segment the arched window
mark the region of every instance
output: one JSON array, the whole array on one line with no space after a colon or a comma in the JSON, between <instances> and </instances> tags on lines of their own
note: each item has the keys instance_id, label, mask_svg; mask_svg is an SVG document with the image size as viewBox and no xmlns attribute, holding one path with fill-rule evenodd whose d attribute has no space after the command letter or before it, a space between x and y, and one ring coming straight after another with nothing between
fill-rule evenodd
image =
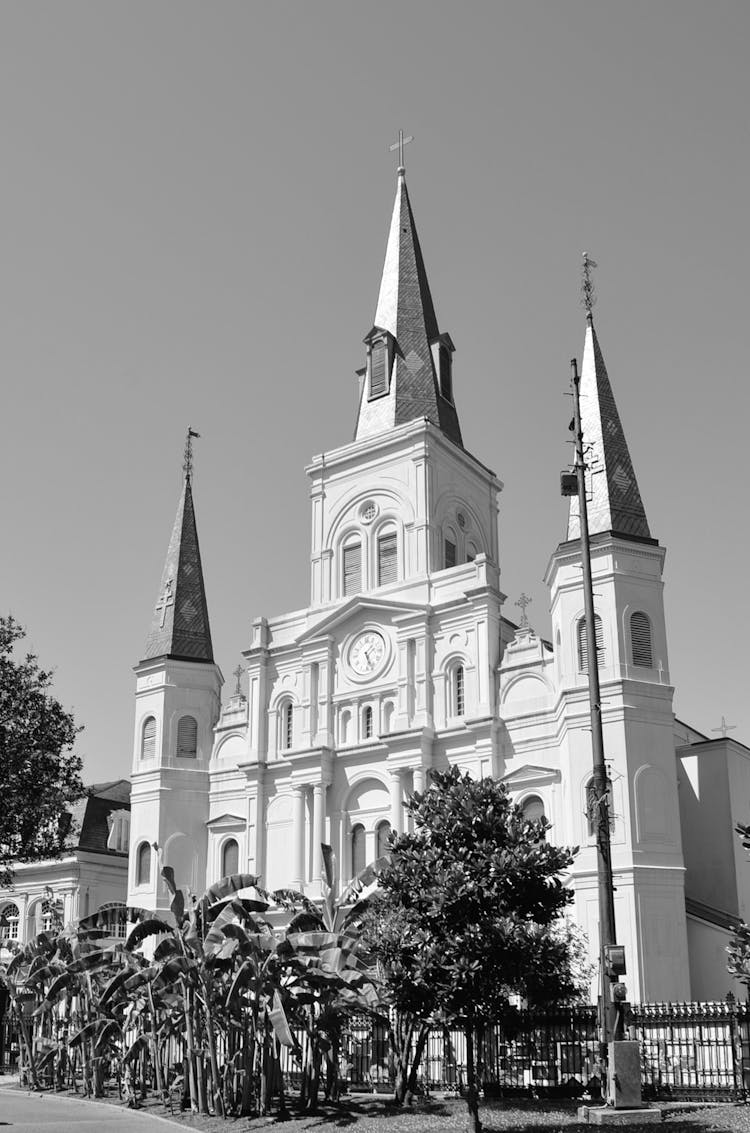
<instances>
[{"instance_id":1,"label":"arched window","mask_svg":"<svg viewBox=\"0 0 750 1133\"><path fill-rule=\"evenodd\" d=\"M0 912L0 939L19 940L19 908L14 904L10 903L5 905Z\"/></svg>"},{"instance_id":2,"label":"arched window","mask_svg":"<svg viewBox=\"0 0 750 1133\"><path fill-rule=\"evenodd\" d=\"M378 586L383 586L396 581L398 560L397 555L397 535L393 530L379 534L377 542L377 553L378 561L377 566Z\"/></svg>"},{"instance_id":3,"label":"arched window","mask_svg":"<svg viewBox=\"0 0 750 1133\"><path fill-rule=\"evenodd\" d=\"M363 738L370 739L373 737L373 711L372 707L368 705L363 709Z\"/></svg>"},{"instance_id":4,"label":"arched window","mask_svg":"<svg viewBox=\"0 0 750 1133\"><path fill-rule=\"evenodd\" d=\"M147 842L142 842L137 851L136 870L136 885L145 885L150 882L151 872L151 845Z\"/></svg>"},{"instance_id":5,"label":"arched window","mask_svg":"<svg viewBox=\"0 0 750 1133\"><path fill-rule=\"evenodd\" d=\"M651 668L653 666L651 624L646 614L642 612L636 612L631 615L630 622L633 665Z\"/></svg>"},{"instance_id":6,"label":"arched window","mask_svg":"<svg viewBox=\"0 0 750 1133\"><path fill-rule=\"evenodd\" d=\"M587 828L589 837L595 837L597 826L597 813L598 805L594 779L590 778L586 786L586 806ZM606 794L610 833L615 830L615 822L611 782L608 778Z\"/></svg>"},{"instance_id":7,"label":"arched window","mask_svg":"<svg viewBox=\"0 0 750 1133\"><path fill-rule=\"evenodd\" d=\"M294 735L294 710L291 700L284 700L281 705L279 711L279 748L286 751L291 750L293 745Z\"/></svg>"},{"instance_id":8,"label":"arched window","mask_svg":"<svg viewBox=\"0 0 750 1133\"><path fill-rule=\"evenodd\" d=\"M230 838L224 844L222 848L222 877L229 877L239 873L239 847L236 839Z\"/></svg>"},{"instance_id":9,"label":"arched window","mask_svg":"<svg viewBox=\"0 0 750 1133\"><path fill-rule=\"evenodd\" d=\"M521 806L522 816L525 821L537 821L541 819L546 822L543 800L537 796L532 795L523 800Z\"/></svg>"},{"instance_id":10,"label":"arched window","mask_svg":"<svg viewBox=\"0 0 750 1133\"><path fill-rule=\"evenodd\" d=\"M191 716L184 716L179 720L177 734L177 756L181 758L195 758L197 754L197 722L195 718Z\"/></svg>"},{"instance_id":11,"label":"arched window","mask_svg":"<svg viewBox=\"0 0 750 1133\"><path fill-rule=\"evenodd\" d=\"M385 819L377 825L376 832L376 858L384 857L389 851L389 839L391 831L390 823Z\"/></svg>"},{"instance_id":12,"label":"arched window","mask_svg":"<svg viewBox=\"0 0 750 1133\"><path fill-rule=\"evenodd\" d=\"M450 681L450 688L451 714L456 717L463 717L465 713L465 673L463 665L459 664L452 669Z\"/></svg>"},{"instance_id":13,"label":"arched window","mask_svg":"<svg viewBox=\"0 0 750 1133\"><path fill-rule=\"evenodd\" d=\"M357 824L352 828L351 839L352 877L354 877L365 868L366 862L365 830L363 824Z\"/></svg>"},{"instance_id":14,"label":"arched window","mask_svg":"<svg viewBox=\"0 0 750 1133\"><path fill-rule=\"evenodd\" d=\"M340 733L340 741L342 745L344 745L350 742L350 737L351 713L348 709L341 712L339 729Z\"/></svg>"},{"instance_id":15,"label":"arched window","mask_svg":"<svg viewBox=\"0 0 750 1133\"><path fill-rule=\"evenodd\" d=\"M455 567L457 560L457 538L455 533L451 527L445 528L444 539L444 569Z\"/></svg>"},{"instance_id":16,"label":"arched window","mask_svg":"<svg viewBox=\"0 0 750 1133\"><path fill-rule=\"evenodd\" d=\"M383 707L383 734L387 734L391 732L394 709L394 706L392 702L386 701Z\"/></svg>"},{"instance_id":17,"label":"arched window","mask_svg":"<svg viewBox=\"0 0 750 1133\"><path fill-rule=\"evenodd\" d=\"M351 537L343 549L343 594L347 596L359 593L362 588L362 546L359 537Z\"/></svg>"},{"instance_id":18,"label":"arched window","mask_svg":"<svg viewBox=\"0 0 750 1133\"><path fill-rule=\"evenodd\" d=\"M156 720L154 716L148 716L144 722L142 727L141 746L141 758L145 760L154 758L156 751Z\"/></svg>"},{"instance_id":19,"label":"arched window","mask_svg":"<svg viewBox=\"0 0 750 1133\"><path fill-rule=\"evenodd\" d=\"M585 617L579 620L577 630L579 672L588 673L588 645L586 629L586 622ZM596 613L594 617L595 627L595 635L598 667L602 668L605 663L605 654L603 642L603 629L601 617Z\"/></svg>"}]
</instances>

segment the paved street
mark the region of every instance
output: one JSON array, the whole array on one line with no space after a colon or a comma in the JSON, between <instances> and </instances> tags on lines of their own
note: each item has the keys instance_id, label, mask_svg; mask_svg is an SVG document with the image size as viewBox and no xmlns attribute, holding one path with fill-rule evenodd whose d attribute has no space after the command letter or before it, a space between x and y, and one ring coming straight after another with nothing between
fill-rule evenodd
<instances>
[{"instance_id":1,"label":"paved street","mask_svg":"<svg viewBox=\"0 0 750 1133\"><path fill-rule=\"evenodd\" d=\"M46 1133L74 1133L82 1128L90 1132L114 1130L118 1133L158 1133L159 1128L168 1133L168 1127L177 1128L176 1124L112 1106L47 1095L27 1094L8 1088L0 1090L0 1133L5 1129L32 1131L40 1130Z\"/></svg>"}]
</instances>

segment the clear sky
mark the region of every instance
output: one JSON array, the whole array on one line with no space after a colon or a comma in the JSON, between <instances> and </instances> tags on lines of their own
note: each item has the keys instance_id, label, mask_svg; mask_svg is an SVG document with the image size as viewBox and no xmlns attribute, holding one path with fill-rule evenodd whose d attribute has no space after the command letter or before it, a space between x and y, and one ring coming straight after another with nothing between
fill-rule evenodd
<instances>
[{"instance_id":1,"label":"clear sky","mask_svg":"<svg viewBox=\"0 0 750 1133\"><path fill-rule=\"evenodd\" d=\"M667 549L665 598L676 712L710 736L724 714L735 738L750 743L747 457L748 351L750 4L723 2L387 2L48 2L6 0L0 6L0 366L2 393L0 606L28 626L30 644L56 672L55 692L85 726L80 745L88 781L130 774L135 665L142 656L180 489L183 439L188 423L198 430L194 493L216 657L229 686L253 617L304 607L309 597L309 498L304 468L311 455L351 439L363 338L372 324L395 185L393 142L400 126L417 140L407 148L407 178L440 325L456 342L455 391L465 445L501 477L501 562L509 616L522 589L533 597L529 620L542 634L549 631L548 595L541 580L550 554L565 534L566 504L559 496L558 475L569 459L568 360L583 349L584 318L578 291L581 252L598 261L596 324L652 530Z\"/></svg>"}]
</instances>

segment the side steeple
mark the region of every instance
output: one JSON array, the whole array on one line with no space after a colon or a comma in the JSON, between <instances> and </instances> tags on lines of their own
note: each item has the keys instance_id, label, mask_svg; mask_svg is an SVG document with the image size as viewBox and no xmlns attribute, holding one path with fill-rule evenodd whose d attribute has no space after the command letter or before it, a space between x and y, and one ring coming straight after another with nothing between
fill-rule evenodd
<instances>
[{"instance_id":1,"label":"side steeple","mask_svg":"<svg viewBox=\"0 0 750 1133\"><path fill-rule=\"evenodd\" d=\"M199 435L190 428L186 438L183 486L161 580L161 584L146 644L144 660L160 657L168 657L173 659L213 663L213 651L191 486L192 472L192 439Z\"/></svg>"},{"instance_id":2,"label":"side steeple","mask_svg":"<svg viewBox=\"0 0 750 1133\"><path fill-rule=\"evenodd\" d=\"M610 532L618 536L650 539L651 535L634 470L593 321L592 308L594 302L590 271L594 264L586 254L584 261L583 301L587 311L587 323L583 355L580 390L582 427L589 469L587 484L589 495L588 515L590 534ZM578 498L573 495L570 499L567 539L573 540L581 537Z\"/></svg>"},{"instance_id":3,"label":"side steeple","mask_svg":"<svg viewBox=\"0 0 750 1133\"><path fill-rule=\"evenodd\" d=\"M367 365L359 374L362 384L355 440L381 433L412 420L427 418L455 443L462 446L461 431L453 398L452 363L454 347L449 335L440 334L405 179L405 171L402 164L398 169L396 193L373 329L364 340L367 347Z\"/></svg>"}]
</instances>

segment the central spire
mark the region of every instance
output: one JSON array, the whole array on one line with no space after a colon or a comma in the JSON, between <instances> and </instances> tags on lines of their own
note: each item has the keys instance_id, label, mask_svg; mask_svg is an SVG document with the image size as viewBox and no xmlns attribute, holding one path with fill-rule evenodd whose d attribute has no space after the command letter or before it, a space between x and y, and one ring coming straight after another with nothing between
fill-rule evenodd
<instances>
[{"instance_id":1,"label":"central spire","mask_svg":"<svg viewBox=\"0 0 750 1133\"><path fill-rule=\"evenodd\" d=\"M360 372L362 387L355 440L374 435L413 420L427 418L458 445L462 444L461 433L453 398L452 367L453 344L448 334L440 334L406 183L404 167L399 165L396 192L373 328L364 340L368 350L366 368ZM406 140L401 138L398 144L402 147Z\"/></svg>"}]
</instances>

